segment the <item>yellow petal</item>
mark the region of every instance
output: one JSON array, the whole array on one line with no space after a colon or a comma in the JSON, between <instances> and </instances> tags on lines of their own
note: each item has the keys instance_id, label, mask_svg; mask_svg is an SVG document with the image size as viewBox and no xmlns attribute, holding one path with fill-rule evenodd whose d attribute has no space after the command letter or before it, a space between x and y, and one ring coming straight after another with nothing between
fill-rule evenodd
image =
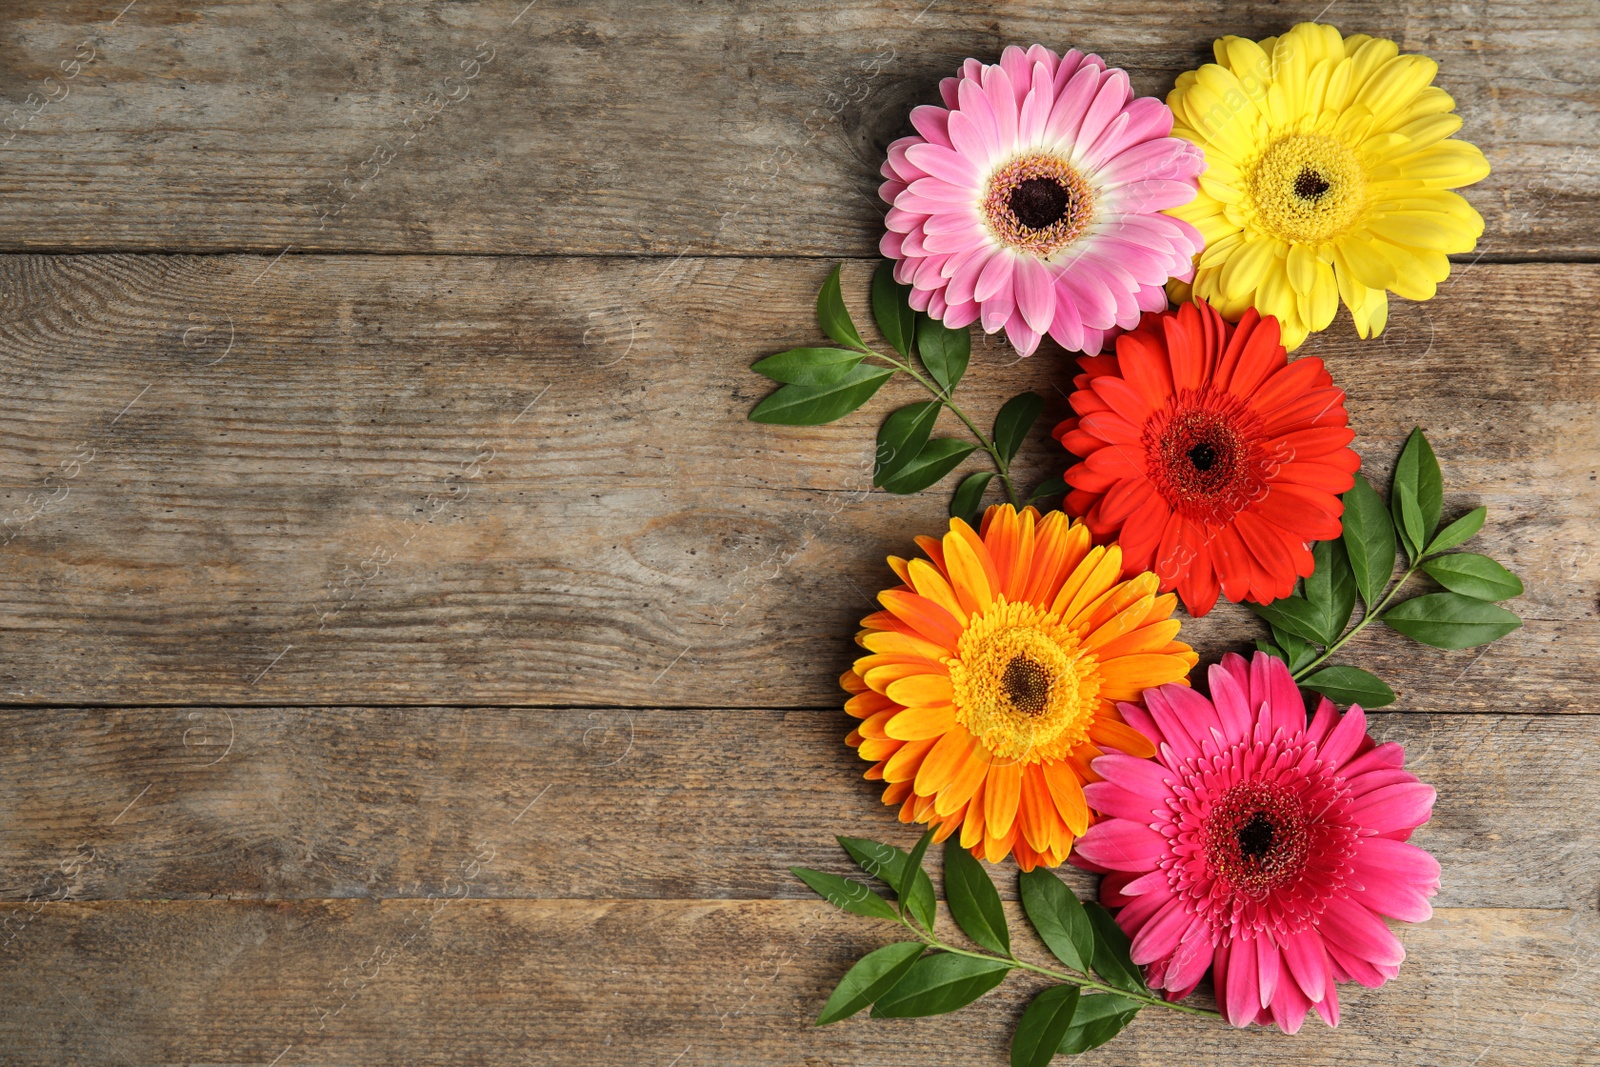
<instances>
[{"instance_id":1,"label":"yellow petal","mask_svg":"<svg viewBox=\"0 0 1600 1067\"><path fill-rule=\"evenodd\" d=\"M886 720L882 728L886 736L906 741L922 740L943 735L955 726L954 708L950 705L932 707L908 707ZM864 736L869 736L864 725L862 726Z\"/></svg>"},{"instance_id":2,"label":"yellow petal","mask_svg":"<svg viewBox=\"0 0 1600 1067\"><path fill-rule=\"evenodd\" d=\"M897 679L888 683L884 692L891 699L907 707L936 707L952 703L953 689L949 676L944 673L919 673Z\"/></svg>"},{"instance_id":3,"label":"yellow petal","mask_svg":"<svg viewBox=\"0 0 1600 1067\"><path fill-rule=\"evenodd\" d=\"M987 776L984 801L987 835L998 838L1006 836L1012 828L1019 800L1022 775L1022 765L1017 763L997 763L991 765Z\"/></svg>"}]
</instances>

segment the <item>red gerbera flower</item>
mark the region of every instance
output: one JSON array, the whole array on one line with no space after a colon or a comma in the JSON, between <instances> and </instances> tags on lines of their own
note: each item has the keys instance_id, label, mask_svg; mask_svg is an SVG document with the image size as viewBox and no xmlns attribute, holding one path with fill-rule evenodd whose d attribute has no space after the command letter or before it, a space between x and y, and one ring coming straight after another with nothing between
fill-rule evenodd
<instances>
[{"instance_id":1,"label":"red gerbera flower","mask_svg":"<svg viewBox=\"0 0 1600 1067\"><path fill-rule=\"evenodd\" d=\"M1192 616L1208 613L1220 592L1232 601L1270 602L1291 594L1296 580L1314 570L1309 544L1341 536L1342 503L1338 495L1351 488L1360 458L1348 445L1353 438L1342 393L1316 357L1288 362L1276 319L1248 310L1234 327L1210 307L1202 303L1144 316L1138 328L1118 338L1115 356L1082 356L1071 403L1076 415L1057 426L1054 436L1081 460L1066 472L1068 513L1083 516L1096 539L1118 538L1127 572L1155 571L1164 591L1176 589Z\"/></svg>"}]
</instances>

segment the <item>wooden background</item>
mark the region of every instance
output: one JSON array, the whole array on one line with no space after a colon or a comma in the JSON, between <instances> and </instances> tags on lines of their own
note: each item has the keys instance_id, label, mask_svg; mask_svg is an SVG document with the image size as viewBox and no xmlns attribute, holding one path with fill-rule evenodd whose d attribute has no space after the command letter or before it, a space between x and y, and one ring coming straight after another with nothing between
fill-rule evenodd
<instances>
[{"instance_id":1,"label":"wooden background","mask_svg":"<svg viewBox=\"0 0 1600 1067\"><path fill-rule=\"evenodd\" d=\"M1050 3L566 0L399 3L18 1L0 3L0 288L0 1064L1000 1065L1029 983L1018 978L971 1009L939 1020L808 1025L850 959L887 939L876 924L830 912L784 873L794 862L843 871L833 832L909 840L858 775L834 683L890 553L943 523L945 492L895 499L868 490L875 421L914 393L892 386L862 414L815 430L753 426L743 416L764 390L749 362L814 334L809 305L834 261L859 309L880 233L877 169L886 145L961 59L1017 42L1093 48L1159 95L1223 33L1263 36L1316 16L1432 55L1494 174L1468 193L1488 231L1430 304L1396 301L1388 334L1361 344L1344 314L1309 345L1346 389L1368 470L1383 473L1413 423L1427 430L1446 470L1448 514L1489 506L1482 546L1522 575L1524 628L1485 652L1439 653L1378 633L1351 651L1402 694L1374 723L1440 791L1435 819L1417 835L1445 867L1435 919L1402 932L1411 958L1383 991L1348 990L1342 1028L1240 1032L1149 1011L1090 1064L1566 1065L1599 1063L1600 604L1600 167L1600 16L1591 2ZM976 348L969 400L985 416L1022 387L1052 400L1025 464L1034 480L1063 466L1042 428L1061 413L1073 362L1052 346L1021 365L992 340ZM1184 631L1209 659L1255 635L1251 617L1227 605Z\"/></svg>"}]
</instances>

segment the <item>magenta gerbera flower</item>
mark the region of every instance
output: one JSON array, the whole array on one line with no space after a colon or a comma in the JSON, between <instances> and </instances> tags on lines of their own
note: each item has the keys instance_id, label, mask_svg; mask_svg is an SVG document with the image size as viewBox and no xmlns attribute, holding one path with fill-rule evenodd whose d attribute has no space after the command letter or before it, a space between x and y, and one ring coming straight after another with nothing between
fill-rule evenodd
<instances>
[{"instance_id":1,"label":"magenta gerbera flower","mask_svg":"<svg viewBox=\"0 0 1600 1067\"><path fill-rule=\"evenodd\" d=\"M1135 327L1142 312L1167 308L1163 284L1170 278L1188 279L1204 239L1192 225L1159 212L1194 199L1204 156L1190 141L1172 137L1173 113L1155 97L1133 98L1127 73L1074 49L1063 56L1036 44L1026 51L1011 45L994 66L967 59L959 76L940 83L945 107L919 106L910 115L918 134L890 144L880 194L890 204L881 251L896 262L896 278L913 287L912 304L953 328L979 321L989 334L1002 328L1022 355L1031 355L1046 332L1069 350L1097 353L1111 331Z\"/></svg>"},{"instance_id":2,"label":"magenta gerbera flower","mask_svg":"<svg viewBox=\"0 0 1600 1067\"><path fill-rule=\"evenodd\" d=\"M1219 1006L1234 1026L1271 1022L1294 1033L1311 1007L1331 1026L1339 1021L1335 982L1352 980L1374 987L1395 976L1405 951L1381 916L1416 922L1429 918L1441 871L1433 856L1405 841L1430 815L1436 792L1403 768L1404 755L1398 743L1374 744L1359 706L1341 715L1322 697L1308 726L1303 696L1282 661L1259 652L1250 664L1234 653L1209 670L1211 699L1174 683L1144 691L1144 707L1119 704L1127 723L1149 736L1159 751L1153 760L1108 753L1092 763L1104 780L1085 787L1088 803L1105 816L1082 837L1075 851L1085 865L1107 871L1100 894L1132 941L1132 958L1145 967L1149 984L1176 999L1187 996L1211 967Z\"/></svg>"}]
</instances>

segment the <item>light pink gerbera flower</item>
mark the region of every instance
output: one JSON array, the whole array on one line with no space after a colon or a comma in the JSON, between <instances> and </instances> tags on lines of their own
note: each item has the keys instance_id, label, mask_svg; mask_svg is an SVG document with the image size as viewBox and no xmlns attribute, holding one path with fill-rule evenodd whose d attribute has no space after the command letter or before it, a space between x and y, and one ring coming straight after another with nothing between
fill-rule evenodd
<instances>
[{"instance_id":1,"label":"light pink gerbera flower","mask_svg":"<svg viewBox=\"0 0 1600 1067\"><path fill-rule=\"evenodd\" d=\"M1127 73L1075 49L1062 56L1036 44L1026 51L1011 45L994 66L967 59L959 78L944 78L940 88L946 107L919 106L910 115L919 135L898 139L889 147L880 194L890 205L881 252L896 261L896 279L914 287L910 303L955 329L979 320L988 334L1003 328L1022 355L1031 354L1047 332L1069 350L1097 353L1111 330L1135 327L1142 312L1167 308L1163 284L1170 278L1189 279L1204 239L1192 225L1159 212L1194 199L1204 155L1186 139L1170 137L1173 115L1161 100L1133 97Z\"/></svg>"},{"instance_id":2,"label":"light pink gerbera flower","mask_svg":"<svg viewBox=\"0 0 1600 1067\"><path fill-rule=\"evenodd\" d=\"M1105 780L1085 787L1088 803L1106 817L1091 827L1075 848L1084 865L1107 871L1100 894L1132 941L1132 959L1145 967L1149 984L1176 1000L1189 994L1211 966L1219 1005L1233 1026L1272 1022L1292 1034L1313 1006L1330 1026L1338 1023L1337 980L1377 986L1396 975L1405 951L1381 916L1414 922L1428 919L1441 870L1431 855L1405 841L1430 815L1436 792L1405 769L1399 744L1374 744L1359 706L1341 716L1324 697L1308 726L1304 700L1282 661L1259 652L1250 664L1234 653L1210 669L1210 700L1182 685L1165 685L1142 694L1146 708L1120 704L1126 722L1150 737L1159 751L1153 760L1108 753L1092 763Z\"/></svg>"}]
</instances>

